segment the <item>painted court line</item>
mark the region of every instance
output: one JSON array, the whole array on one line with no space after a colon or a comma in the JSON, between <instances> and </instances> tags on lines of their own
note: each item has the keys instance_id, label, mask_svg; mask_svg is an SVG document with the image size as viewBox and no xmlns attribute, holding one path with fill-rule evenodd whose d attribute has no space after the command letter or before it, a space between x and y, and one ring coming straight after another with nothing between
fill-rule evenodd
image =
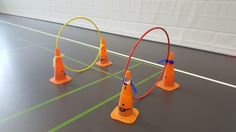
<instances>
[{"instance_id":1,"label":"painted court line","mask_svg":"<svg viewBox=\"0 0 236 132\"><path fill-rule=\"evenodd\" d=\"M54 54L56 52L44 46L35 44L35 43L28 40L17 37L14 38L21 40L19 41L22 41L28 43L33 46L40 48ZM81 64L85 66L87 66L89 65L83 62L68 56L64 55L63 57L79 64ZM106 71L100 69L93 66L94 67L90 67L93 69L106 74L108 75L112 75L113 74ZM122 79L122 78L116 75L112 76L118 79Z\"/></svg>"},{"instance_id":2,"label":"painted court line","mask_svg":"<svg viewBox=\"0 0 236 132\"><path fill-rule=\"evenodd\" d=\"M20 116L27 113L37 109L41 107L49 104L64 97L79 91L88 87L102 81L111 77L112 76L106 76L106 77L99 79L91 83L87 84L75 89L68 92L59 96L52 98L41 103L34 105L31 107L19 112L13 114L7 117L3 118L0 120L0 124L4 123L5 122Z\"/></svg>"},{"instance_id":3,"label":"painted court line","mask_svg":"<svg viewBox=\"0 0 236 132\"><path fill-rule=\"evenodd\" d=\"M236 85L235 85L221 81L210 78L200 75L193 73L192 73L178 69L173 69L176 71L187 75L192 76L205 80L213 82L219 84L227 86L232 88L236 88ZM36 32L42 34L47 35L52 37L56 37L58 36L45 32L41 31L27 27L20 25L5 21L1 20L0 21L2 23L3 23L17 27L25 29ZM71 42L78 43L78 44L93 48L98 49L100 48L86 43L85 43L70 39L64 37L60 37L60 38ZM162 67L164 66L153 62L138 58L134 57L132 57L132 59L147 63L153 65L160 66L158 67ZM128 58L130 56L116 52L115 51L107 50L108 52L121 56Z\"/></svg>"},{"instance_id":4,"label":"painted court line","mask_svg":"<svg viewBox=\"0 0 236 132\"><path fill-rule=\"evenodd\" d=\"M35 43L25 39L14 36L15 38L20 40L21 41L28 43L33 46L38 47L45 50L50 52L54 54L54 51L44 46L35 44ZM102 70L98 68L93 66L92 69L99 71L108 75L111 75L117 79L122 80L122 78L116 75L113 75L113 74ZM73 58L65 55L64 57L79 64L81 64L87 66L89 65L83 62ZM156 67L154 67L160 69L162 68ZM154 65L150 65L148 66L152 66ZM138 62L140 62L139 60Z\"/></svg>"},{"instance_id":5,"label":"painted court line","mask_svg":"<svg viewBox=\"0 0 236 132\"><path fill-rule=\"evenodd\" d=\"M80 91L90 86L94 85L107 79L113 77L113 75L119 74L120 73L124 71L125 70L121 70L111 75L109 75L107 76L92 82L77 88L73 90L67 92L61 95L50 99L38 104L34 105L33 106L28 108L24 110L13 114L4 118L0 119L0 124L4 123L15 118L25 114L29 112L31 112L37 109L47 105L56 101L67 96ZM137 63L131 66L130 68L133 68L140 65L141 64L143 63L141 62L139 63Z\"/></svg>"},{"instance_id":6,"label":"painted court line","mask_svg":"<svg viewBox=\"0 0 236 132\"><path fill-rule=\"evenodd\" d=\"M61 129L77 120L85 116L99 108L109 102L115 99L119 96L120 93L119 92L110 97L95 105L75 116L60 124L54 127L47 132L55 132L60 129ZM138 86L146 82L156 76L160 74L162 72L160 71L156 73L143 80L139 82L138 82L136 86Z\"/></svg>"},{"instance_id":7,"label":"painted court line","mask_svg":"<svg viewBox=\"0 0 236 132\"><path fill-rule=\"evenodd\" d=\"M116 75L118 74L124 71L124 70L119 71L113 74L112 74L108 72L103 71L97 68L93 68L93 69L98 70L102 72L104 72L109 75L96 81L95 82L90 84L90 83L74 90L70 91L69 92L64 94L51 99L45 101L39 104L37 104L31 107L7 117L0 120L0 124L4 123L5 122L13 119L17 117L27 113L35 110L51 103L62 98L71 94L79 91L97 83L109 78L114 77L120 80L122 80L122 78ZM43 46L36 45L36 44L30 41L16 37L14 37L22 41L30 44L31 45L25 47L30 47L35 46L54 53L54 51ZM78 63L85 65L87 65L87 64L75 59L68 57L67 58ZM135 64L129 67L131 68L131 69L143 63L141 62ZM148 80L148 78L145 79L139 82L142 82L146 80Z\"/></svg>"},{"instance_id":8,"label":"painted court line","mask_svg":"<svg viewBox=\"0 0 236 132\"><path fill-rule=\"evenodd\" d=\"M8 50L4 50L0 51L0 54L8 53L15 52L17 51L26 49L32 47L34 45L28 45L26 46L25 46L13 49Z\"/></svg>"},{"instance_id":9,"label":"painted court line","mask_svg":"<svg viewBox=\"0 0 236 132\"><path fill-rule=\"evenodd\" d=\"M6 121L10 120L26 113L30 112L39 108L43 106L49 104L47 103L52 103L52 101L57 101L55 100L63 97L65 96L63 96L55 99L48 100L44 102L27 109L26 110L15 114L16 115L9 116L9 117L2 120L0 120L0 124ZM16 37L18 39L22 41L30 44L31 45L27 47L34 46L41 48L50 52L54 53L54 51L41 45L37 45L34 43L30 41L20 38ZM155 76L156 76L157 73L156 73L152 75L136 84L136 86L137 86L149 80L149 78L151 78ZM85 65L87 65L87 64L73 58L67 57L65 58L67 58L78 63ZM108 72L104 72L107 74L111 76L115 77L120 80L121 80L123 79L115 74L112 74ZM88 111L92 110L91 109L85 110L85 116L87 112ZM139 65L143 62L139 62L141 63L137 63L137 65ZM97 107L93 107L94 111ZM95 105L98 106L103 106L101 105ZM99 71L101 70L97 68ZM103 80L102 78L101 82ZM132 65L131 68L133 67ZM107 79L106 76L105 78ZM80 90L82 90L81 88ZM115 97L117 97L116 95ZM91 112L88 112L89 113Z\"/></svg>"}]
</instances>

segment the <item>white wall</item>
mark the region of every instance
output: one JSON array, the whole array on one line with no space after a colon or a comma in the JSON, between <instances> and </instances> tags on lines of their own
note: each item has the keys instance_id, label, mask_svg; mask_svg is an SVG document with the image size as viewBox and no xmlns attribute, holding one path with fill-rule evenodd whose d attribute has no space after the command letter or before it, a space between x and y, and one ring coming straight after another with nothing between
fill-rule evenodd
<instances>
[{"instance_id":1,"label":"white wall","mask_svg":"<svg viewBox=\"0 0 236 132\"><path fill-rule=\"evenodd\" d=\"M211 51L236 56L236 0L122 0L47 0L0 0L0 12L12 14L58 22L64 22L70 18L81 15L89 17L98 24L101 30L113 33L136 37L138 37L145 31L151 27L156 26L161 26L167 29L170 35L172 43L178 45ZM146 39L158 41L162 42L166 42L164 34L157 31L148 35ZM87 27L87 23L80 24L80 26Z\"/></svg>"}]
</instances>

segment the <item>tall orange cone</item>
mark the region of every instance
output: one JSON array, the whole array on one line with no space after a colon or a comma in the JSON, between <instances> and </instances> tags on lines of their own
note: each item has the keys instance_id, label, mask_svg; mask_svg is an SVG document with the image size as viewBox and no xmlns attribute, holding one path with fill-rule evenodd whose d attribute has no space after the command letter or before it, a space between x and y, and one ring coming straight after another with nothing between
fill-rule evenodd
<instances>
[{"instance_id":1,"label":"tall orange cone","mask_svg":"<svg viewBox=\"0 0 236 132\"><path fill-rule=\"evenodd\" d=\"M167 62L165 66L165 69L162 80L161 81L157 83L157 86L162 89L167 91L171 91L177 89L179 86L179 84L175 82L174 75L174 54L175 53L171 52L169 54L168 60L165 62Z\"/></svg>"},{"instance_id":2,"label":"tall orange cone","mask_svg":"<svg viewBox=\"0 0 236 132\"><path fill-rule=\"evenodd\" d=\"M112 63L112 62L108 60L107 51L106 45L106 41L105 40L103 36L100 42L100 58L98 62L95 64L102 67L107 67L113 64Z\"/></svg>"},{"instance_id":3,"label":"tall orange cone","mask_svg":"<svg viewBox=\"0 0 236 132\"><path fill-rule=\"evenodd\" d=\"M58 48L56 48L54 62L53 61L54 65L53 63L54 67L54 77L52 77L49 81L55 84L62 84L70 81L71 79L71 77L67 76L65 73L64 67L61 54L60 53L60 49Z\"/></svg>"},{"instance_id":4,"label":"tall orange cone","mask_svg":"<svg viewBox=\"0 0 236 132\"><path fill-rule=\"evenodd\" d=\"M139 111L135 108L133 108L132 92L131 85L131 75L130 71L126 71L125 76L124 82L122 88L120 95L118 106L112 111L111 116L112 119L119 121L123 123L130 124L134 123L137 118L139 114Z\"/></svg>"}]
</instances>

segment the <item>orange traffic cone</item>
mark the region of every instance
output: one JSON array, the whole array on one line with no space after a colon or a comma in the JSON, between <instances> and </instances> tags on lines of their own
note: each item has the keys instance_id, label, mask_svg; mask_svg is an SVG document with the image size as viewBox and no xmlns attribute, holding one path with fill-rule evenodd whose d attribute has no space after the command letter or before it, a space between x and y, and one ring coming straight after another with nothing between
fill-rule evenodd
<instances>
[{"instance_id":1,"label":"orange traffic cone","mask_svg":"<svg viewBox=\"0 0 236 132\"><path fill-rule=\"evenodd\" d=\"M98 62L95 64L102 67L106 67L112 65L112 62L108 60L107 51L105 38L104 40L103 36L100 42L100 58Z\"/></svg>"},{"instance_id":2,"label":"orange traffic cone","mask_svg":"<svg viewBox=\"0 0 236 132\"><path fill-rule=\"evenodd\" d=\"M179 86L179 84L175 82L174 75L174 54L175 53L171 52L169 54L168 60L165 62L167 62L165 66L165 69L162 80L161 81L157 83L157 86L164 90L169 91L171 91L177 89Z\"/></svg>"},{"instance_id":3,"label":"orange traffic cone","mask_svg":"<svg viewBox=\"0 0 236 132\"><path fill-rule=\"evenodd\" d=\"M67 76L65 73L64 67L61 54L60 53L60 49L58 48L56 48L55 56L53 64L54 66L54 77L49 80L51 82L55 84L62 84L70 81L71 79L71 77Z\"/></svg>"},{"instance_id":4,"label":"orange traffic cone","mask_svg":"<svg viewBox=\"0 0 236 132\"><path fill-rule=\"evenodd\" d=\"M139 111L135 108L133 108L132 94L131 83L131 75L130 71L126 71L125 76L125 78L120 95L118 106L112 111L111 116L112 119L119 121L123 123L130 124L134 123L137 118L139 114Z\"/></svg>"}]
</instances>

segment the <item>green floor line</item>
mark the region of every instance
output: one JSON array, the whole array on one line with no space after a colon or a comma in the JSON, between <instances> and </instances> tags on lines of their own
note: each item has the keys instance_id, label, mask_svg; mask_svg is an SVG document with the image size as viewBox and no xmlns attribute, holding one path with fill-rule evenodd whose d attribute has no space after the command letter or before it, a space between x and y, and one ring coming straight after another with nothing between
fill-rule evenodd
<instances>
[{"instance_id":1,"label":"green floor line","mask_svg":"<svg viewBox=\"0 0 236 132\"><path fill-rule=\"evenodd\" d=\"M38 45L32 42L25 39L24 39L17 37L16 38L18 39L25 42L29 43L29 44L34 46L37 47L38 47L47 51L49 51L49 52L54 54L55 52L55 51L48 48L44 46L40 45ZM77 63L81 64L85 66L87 66L89 65L83 62L73 58L65 55L64 58L66 58ZM94 69L109 75L110 74L112 73L107 72L97 68L93 67L92 69Z\"/></svg>"},{"instance_id":2,"label":"green floor line","mask_svg":"<svg viewBox=\"0 0 236 132\"><path fill-rule=\"evenodd\" d=\"M24 39L18 38L20 37L14 37L19 39L21 39L19 40L25 41L32 44L33 45L38 46L38 47L46 49L46 50L54 53L54 51L43 46L37 45L32 42L28 41ZM72 62L74 59L75 62L78 61L77 63L80 63L86 66L89 64L87 64L82 62L76 59L72 58L68 56L64 56L67 57L69 60L69 58L73 59ZM144 64L155 68L162 69L160 66L153 65L148 63L142 63ZM104 73L109 74L111 74L107 72L99 69L95 67L92 69L98 70ZM116 54L110 53L113 54L115 56L119 57L120 58L127 59L127 57L121 56ZM132 61L137 62L141 62L143 61L135 60L131 58ZM81 45L77 43L74 43L77 45L83 46L85 45ZM95 48L89 47L87 48L93 49ZM118 78L121 79L123 78Z\"/></svg>"},{"instance_id":3,"label":"green floor line","mask_svg":"<svg viewBox=\"0 0 236 132\"><path fill-rule=\"evenodd\" d=\"M14 37L22 41L29 43L31 45L36 46L34 47L38 47L42 49L43 49L52 53L54 53L54 51L46 47L39 45L37 45L30 41L16 37ZM81 64L85 66L87 66L89 65L83 62L68 56L64 56L64 58L68 59L75 62L79 64ZM93 69L106 74L108 75L112 75L112 73L107 72L93 66L92 69ZM120 80L121 79L123 78L120 77L115 75L112 77L114 77Z\"/></svg>"},{"instance_id":4,"label":"green floor line","mask_svg":"<svg viewBox=\"0 0 236 132\"><path fill-rule=\"evenodd\" d=\"M24 41L32 45L43 49L52 53L54 53L54 51L46 47L39 45L37 45L34 43L25 39L19 38L20 37L15 37L15 38L20 40L23 41ZM75 62L79 64L81 64L85 66L87 66L89 65L81 61L68 56L64 56L65 58ZM145 64L145 65L160 69L163 69L158 66L152 65L147 63L143 63L143 62L137 60L133 60L133 61ZM107 72L93 66L92 69L93 69L106 74L108 75L112 75L111 73ZM117 79L122 80L122 78L118 76L114 75L112 76ZM125 57L114 54L114 56L118 56L117 57L128 59L126 58Z\"/></svg>"},{"instance_id":5,"label":"green floor line","mask_svg":"<svg viewBox=\"0 0 236 132\"><path fill-rule=\"evenodd\" d=\"M163 71L157 71L159 72L155 73L148 77L137 83L136 85L139 85L145 82L158 75Z\"/></svg>"},{"instance_id":6,"label":"green floor line","mask_svg":"<svg viewBox=\"0 0 236 132\"><path fill-rule=\"evenodd\" d=\"M66 93L56 97L50 99L39 104L37 104L31 107L19 112L15 113L14 114L9 116L2 119L0 119L0 124L1 124L5 122L15 118L32 111L37 109L43 106L47 105L60 99L64 97L72 94L82 90L88 87L98 83L102 81L112 77L112 75L108 75L108 76L102 78L87 84L75 89L68 92L66 92ZM133 68L140 65L141 64L143 63L138 63L131 66L133 67L130 68ZM118 74L124 71L125 70L121 70L113 74L114 75Z\"/></svg>"},{"instance_id":7,"label":"green floor line","mask_svg":"<svg viewBox=\"0 0 236 132\"><path fill-rule=\"evenodd\" d=\"M88 65L76 59L66 56L64 57L66 58L77 63L79 63L83 65ZM100 68L92 67L92 69L99 71L108 75L112 75L113 74L108 72L98 69ZM123 79L121 77L114 75L112 76L120 80L121 79Z\"/></svg>"},{"instance_id":8,"label":"green floor line","mask_svg":"<svg viewBox=\"0 0 236 132\"><path fill-rule=\"evenodd\" d=\"M88 109L84 111L76 116L75 116L64 122L54 127L47 132L55 132L60 129L61 129L75 121L92 112L104 105L109 102L113 100L119 96L119 93L116 93L116 94L103 101ZM162 72L160 71L156 73L143 80L136 84L138 85L135 86L138 86L146 82L156 76L160 74Z\"/></svg>"},{"instance_id":9,"label":"green floor line","mask_svg":"<svg viewBox=\"0 0 236 132\"><path fill-rule=\"evenodd\" d=\"M32 47L34 45L29 45L22 47L8 50L0 50L0 54L5 53L14 52L15 53L17 51L26 49Z\"/></svg>"},{"instance_id":10,"label":"green floor line","mask_svg":"<svg viewBox=\"0 0 236 132\"><path fill-rule=\"evenodd\" d=\"M69 95L79 91L93 85L102 81L111 77L112 76L107 76L105 77L100 79L92 82L88 84L84 85L83 86L70 91L64 94L53 98L43 102L39 104L33 106L29 108L22 111L16 113L12 115L7 117L0 120L0 124L1 124L12 119L22 115L26 113L30 112L39 108L53 102L62 98Z\"/></svg>"},{"instance_id":11,"label":"green floor line","mask_svg":"<svg viewBox=\"0 0 236 132\"><path fill-rule=\"evenodd\" d=\"M68 125L82 117L90 113L91 112L95 111L97 109L107 103L113 100L119 96L119 93L116 94L109 98L94 106L81 113L74 117L70 119L55 127L49 130L48 132L55 132L60 129Z\"/></svg>"}]
</instances>

